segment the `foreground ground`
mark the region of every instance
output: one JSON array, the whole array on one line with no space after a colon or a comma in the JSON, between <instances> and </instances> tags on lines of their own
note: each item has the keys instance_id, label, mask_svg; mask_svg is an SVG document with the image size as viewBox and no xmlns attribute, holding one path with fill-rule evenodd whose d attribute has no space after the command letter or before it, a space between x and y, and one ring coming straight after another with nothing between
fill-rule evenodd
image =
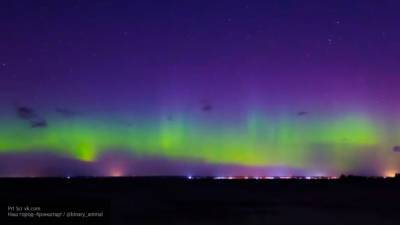
<instances>
[{"instance_id":1,"label":"foreground ground","mask_svg":"<svg viewBox=\"0 0 400 225\"><path fill-rule=\"evenodd\" d=\"M400 208L400 181L393 179L350 179L326 180L227 180L164 178L91 178L70 179L52 178L42 179L0 179L0 201L1 209L0 224L94 224L205 224L209 225L234 224L308 224L398 224ZM60 217L56 217L50 212L76 212L73 216L64 214ZM87 214L85 218L78 216L92 212L99 213L94 216ZM46 213L39 217L35 216L36 212ZM21 212L32 214L17 214Z\"/></svg>"}]
</instances>

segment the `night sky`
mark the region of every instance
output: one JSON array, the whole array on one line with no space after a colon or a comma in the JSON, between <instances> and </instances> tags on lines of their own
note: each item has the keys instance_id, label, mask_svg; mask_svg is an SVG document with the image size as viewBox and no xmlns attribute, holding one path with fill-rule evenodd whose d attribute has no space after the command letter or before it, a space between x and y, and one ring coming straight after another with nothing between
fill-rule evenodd
<instances>
[{"instance_id":1,"label":"night sky","mask_svg":"<svg viewBox=\"0 0 400 225\"><path fill-rule=\"evenodd\" d=\"M155 175L205 175L214 176L237 175L335 175L346 174L391 176L400 169L400 1L371 1L291 1L287 0L265 1L227 0L205 1L135 1L31 0L23 1L2 0L0 4L0 176Z\"/></svg>"}]
</instances>

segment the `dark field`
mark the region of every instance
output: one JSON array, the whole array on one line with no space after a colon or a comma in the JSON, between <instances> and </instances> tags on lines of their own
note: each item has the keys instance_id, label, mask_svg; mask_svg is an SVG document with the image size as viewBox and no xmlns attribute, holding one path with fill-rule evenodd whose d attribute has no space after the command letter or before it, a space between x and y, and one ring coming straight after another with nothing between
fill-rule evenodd
<instances>
[{"instance_id":1,"label":"dark field","mask_svg":"<svg viewBox=\"0 0 400 225\"><path fill-rule=\"evenodd\" d=\"M360 179L316 180L225 180L197 179L191 180L176 178L101 178L47 179L34 178L30 179L0 179L0 193L1 211L0 224L10 225L17 224L141 224L260 224L399 224L400 218L400 179ZM95 218L65 218L46 217L37 218L9 217L10 207L15 205L32 207L31 212L39 211L36 207L40 207L42 212L69 211L85 212L102 211L103 215Z\"/></svg>"}]
</instances>

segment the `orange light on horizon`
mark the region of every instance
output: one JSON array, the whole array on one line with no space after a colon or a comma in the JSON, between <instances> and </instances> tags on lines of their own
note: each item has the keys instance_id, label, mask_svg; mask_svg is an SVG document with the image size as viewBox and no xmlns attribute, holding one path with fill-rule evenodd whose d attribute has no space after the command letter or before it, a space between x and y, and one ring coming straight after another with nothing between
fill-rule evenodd
<instances>
[{"instance_id":1,"label":"orange light on horizon","mask_svg":"<svg viewBox=\"0 0 400 225\"><path fill-rule=\"evenodd\" d=\"M395 176L397 172L398 171L394 170L389 169L389 170L384 171L384 175L383 176L388 178L392 178L395 177Z\"/></svg>"},{"instance_id":2,"label":"orange light on horizon","mask_svg":"<svg viewBox=\"0 0 400 225\"><path fill-rule=\"evenodd\" d=\"M118 167L114 167L110 169L110 176L115 177L119 177L124 176L124 173L122 169Z\"/></svg>"}]
</instances>

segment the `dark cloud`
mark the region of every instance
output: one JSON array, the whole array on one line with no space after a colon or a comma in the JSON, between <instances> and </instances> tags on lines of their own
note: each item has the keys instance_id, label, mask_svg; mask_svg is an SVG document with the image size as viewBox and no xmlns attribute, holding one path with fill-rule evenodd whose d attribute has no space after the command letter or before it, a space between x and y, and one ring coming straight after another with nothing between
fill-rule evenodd
<instances>
[{"instance_id":1,"label":"dark cloud","mask_svg":"<svg viewBox=\"0 0 400 225\"><path fill-rule=\"evenodd\" d=\"M210 104L204 104L202 107L202 111L208 112L209 111L213 110L213 106Z\"/></svg>"},{"instance_id":2,"label":"dark cloud","mask_svg":"<svg viewBox=\"0 0 400 225\"><path fill-rule=\"evenodd\" d=\"M44 128L48 126L48 125L46 120L42 120L38 121L31 121L31 127L34 128Z\"/></svg>"},{"instance_id":3,"label":"dark cloud","mask_svg":"<svg viewBox=\"0 0 400 225\"><path fill-rule=\"evenodd\" d=\"M211 101L207 99L201 99L200 102L201 106L201 110L205 112L208 112L213 110L214 108L212 104L210 103Z\"/></svg>"},{"instance_id":4,"label":"dark cloud","mask_svg":"<svg viewBox=\"0 0 400 225\"><path fill-rule=\"evenodd\" d=\"M304 116L308 114L309 113L305 111L301 111L296 114L299 116Z\"/></svg>"},{"instance_id":5,"label":"dark cloud","mask_svg":"<svg viewBox=\"0 0 400 225\"><path fill-rule=\"evenodd\" d=\"M21 107L17 107L17 108L16 112L18 117L25 120L29 120L35 118L36 116L36 114L33 109L28 107L23 106Z\"/></svg>"},{"instance_id":6,"label":"dark cloud","mask_svg":"<svg viewBox=\"0 0 400 225\"><path fill-rule=\"evenodd\" d=\"M17 115L20 119L28 121L32 129L33 128L44 128L48 126L48 124L46 120L37 114L35 110L32 108L25 106L19 106L18 108L17 106L16 113Z\"/></svg>"},{"instance_id":7,"label":"dark cloud","mask_svg":"<svg viewBox=\"0 0 400 225\"><path fill-rule=\"evenodd\" d=\"M72 110L71 110L64 108L57 108L56 107L55 112L64 117L69 118L76 116L78 113Z\"/></svg>"}]
</instances>

